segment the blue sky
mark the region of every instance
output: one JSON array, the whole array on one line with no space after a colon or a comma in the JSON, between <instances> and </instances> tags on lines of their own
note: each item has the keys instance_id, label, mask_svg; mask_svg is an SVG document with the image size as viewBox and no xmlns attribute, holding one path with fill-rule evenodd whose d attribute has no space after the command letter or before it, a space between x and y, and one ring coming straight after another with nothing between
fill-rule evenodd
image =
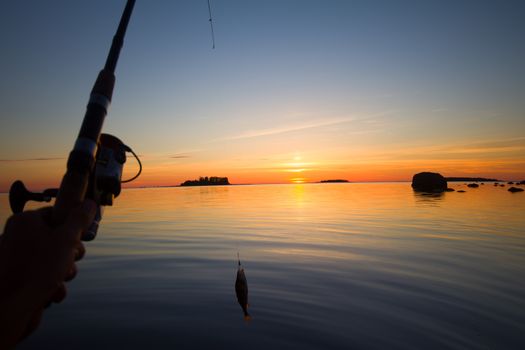
<instances>
[{"instance_id":1,"label":"blue sky","mask_svg":"<svg viewBox=\"0 0 525 350\"><path fill-rule=\"evenodd\" d=\"M443 167L447 158L454 174L479 172L512 177L522 174L525 161L525 98L525 20L524 1L243 1L211 0L217 49L212 50L206 1L137 1L117 70L117 81L112 106L104 130L120 137L145 157L147 183L177 181L215 170L238 175L240 182L266 182L260 172L267 174L268 182L282 181L283 164L302 158L305 179L313 180L331 174L363 179L372 173L381 175L370 179L400 179L420 167ZM0 161L2 187L21 171L41 169L48 184L64 169L61 160L19 162L24 159L65 157L74 141L95 76L103 64L125 1L17 1L3 3L0 13L0 40L2 44L0 92ZM477 149L459 157L444 149ZM461 164L478 164L461 168Z\"/></svg>"}]
</instances>

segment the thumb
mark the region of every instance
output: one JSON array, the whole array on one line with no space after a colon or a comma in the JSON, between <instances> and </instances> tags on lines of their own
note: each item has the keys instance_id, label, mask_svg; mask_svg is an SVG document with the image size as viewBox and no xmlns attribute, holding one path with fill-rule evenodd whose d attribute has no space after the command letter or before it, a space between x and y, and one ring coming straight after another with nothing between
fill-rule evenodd
<instances>
[{"instance_id":1,"label":"thumb","mask_svg":"<svg viewBox=\"0 0 525 350\"><path fill-rule=\"evenodd\" d=\"M71 210L67 219L64 225L60 229L62 235L71 236L71 238L77 238L80 233L88 228L93 221L95 217L97 210L97 205L94 201L90 199L86 199L81 206L75 208Z\"/></svg>"}]
</instances>

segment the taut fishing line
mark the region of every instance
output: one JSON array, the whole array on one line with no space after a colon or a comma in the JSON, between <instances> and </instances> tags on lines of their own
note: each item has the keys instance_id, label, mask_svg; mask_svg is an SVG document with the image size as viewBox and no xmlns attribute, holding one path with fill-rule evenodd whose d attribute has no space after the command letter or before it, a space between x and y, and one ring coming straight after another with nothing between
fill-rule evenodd
<instances>
[{"instance_id":1,"label":"taut fishing line","mask_svg":"<svg viewBox=\"0 0 525 350\"><path fill-rule=\"evenodd\" d=\"M209 13L209 19L211 31L212 41L212 49L215 49L215 42L214 33L213 22L211 9L210 0L207 0L208 7Z\"/></svg>"}]
</instances>

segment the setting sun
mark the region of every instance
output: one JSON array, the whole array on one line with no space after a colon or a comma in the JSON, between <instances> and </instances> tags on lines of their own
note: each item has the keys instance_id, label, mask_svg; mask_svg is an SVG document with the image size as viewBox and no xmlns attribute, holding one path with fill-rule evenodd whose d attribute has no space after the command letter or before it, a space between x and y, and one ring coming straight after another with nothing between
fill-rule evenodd
<instances>
[{"instance_id":1,"label":"setting sun","mask_svg":"<svg viewBox=\"0 0 525 350\"><path fill-rule=\"evenodd\" d=\"M298 184L305 183L306 181L306 179L304 178L300 178L301 177L297 178L292 178L289 180L293 183Z\"/></svg>"}]
</instances>

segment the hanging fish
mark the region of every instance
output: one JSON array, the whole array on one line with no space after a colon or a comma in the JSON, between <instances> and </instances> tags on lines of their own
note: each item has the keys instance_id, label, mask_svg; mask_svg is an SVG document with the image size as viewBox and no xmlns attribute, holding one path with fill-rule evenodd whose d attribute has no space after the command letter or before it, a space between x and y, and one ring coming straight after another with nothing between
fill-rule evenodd
<instances>
[{"instance_id":1,"label":"hanging fish","mask_svg":"<svg viewBox=\"0 0 525 350\"><path fill-rule=\"evenodd\" d=\"M245 320L250 320L251 318L247 310L249 305L248 302L248 286L245 274L244 269L241 265L240 259L238 253L238 268L236 280L235 284L235 288L237 299L243 311Z\"/></svg>"}]
</instances>

